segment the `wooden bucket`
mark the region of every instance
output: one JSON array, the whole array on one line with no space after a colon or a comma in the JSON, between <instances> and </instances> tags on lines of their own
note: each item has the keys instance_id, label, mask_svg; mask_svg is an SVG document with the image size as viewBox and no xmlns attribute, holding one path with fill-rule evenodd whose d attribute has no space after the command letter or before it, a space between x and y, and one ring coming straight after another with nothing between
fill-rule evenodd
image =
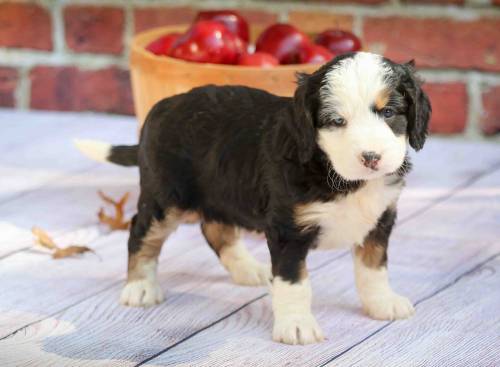
<instances>
[{"instance_id":1,"label":"wooden bucket","mask_svg":"<svg viewBox=\"0 0 500 367\"><path fill-rule=\"evenodd\" d=\"M195 87L208 84L225 85L243 85L263 89L271 93L283 96L292 96L295 89L295 72L312 73L320 66L316 65L288 65L271 68L252 67L189 62L165 56L157 56L144 49L149 43L162 35L173 32L185 32L189 25L179 25L152 29L138 34L132 39L130 59L131 78L133 91L134 105L139 124L141 127L148 112L155 103L163 98L188 91ZM262 28L254 26L251 30L251 38L254 42Z\"/></svg>"}]
</instances>

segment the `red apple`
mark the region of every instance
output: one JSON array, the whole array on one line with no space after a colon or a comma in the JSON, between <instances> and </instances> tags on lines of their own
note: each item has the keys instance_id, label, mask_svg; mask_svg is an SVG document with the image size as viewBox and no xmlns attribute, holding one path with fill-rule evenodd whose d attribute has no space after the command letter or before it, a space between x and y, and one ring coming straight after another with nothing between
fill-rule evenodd
<instances>
[{"instance_id":1,"label":"red apple","mask_svg":"<svg viewBox=\"0 0 500 367\"><path fill-rule=\"evenodd\" d=\"M316 37L315 42L316 44L321 45L325 47L329 50L336 55L342 54L342 53L358 51L361 49L361 42L359 38L353 34L349 32L340 30L333 29L329 29L321 33Z\"/></svg>"},{"instance_id":2,"label":"red apple","mask_svg":"<svg viewBox=\"0 0 500 367\"><path fill-rule=\"evenodd\" d=\"M274 56L279 60L281 64L290 64L299 63L299 49L310 42L309 38L303 33L298 30L294 27L288 24L279 24L279 23L270 26L262 32L257 41L256 46L256 51L261 52L266 52Z\"/></svg>"},{"instance_id":3,"label":"red apple","mask_svg":"<svg viewBox=\"0 0 500 367\"><path fill-rule=\"evenodd\" d=\"M275 57L270 54L263 52L256 52L252 54L245 53L241 56L238 61L238 65L249 66L255 66L265 68L273 67L279 65L279 61Z\"/></svg>"},{"instance_id":4,"label":"red apple","mask_svg":"<svg viewBox=\"0 0 500 367\"><path fill-rule=\"evenodd\" d=\"M196 19L195 17L195 22L202 20L208 20L220 22L226 26L226 28L243 40L244 42L248 43L249 39L249 27L247 22L238 12L231 10L212 10L210 11L202 11L198 13Z\"/></svg>"},{"instance_id":5,"label":"red apple","mask_svg":"<svg viewBox=\"0 0 500 367\"><path fill-rule=\"evenodd\" d=\"M146 49L156 55L167 55L172 45L175 41L181 34L179 33L170 33L163 36L150 43L146 47Z\"/></svg>"},{"instance_id":6,"label":"red apple","mask_svg":"<svg viewBox=\"0 0 500 367\"><path fill-rule=\"evenodd\" d=\"M310 64L322 64L332 59L335 55L329 51L329 50L322 46L314 44L307 44L300 49L299 54L299 58L301 63Z\"/></svg>"},{"instance_id":7,"label":"red apple","mask_svg":"<svg viewBox=\"0 0 500 367\"><path fill-rule=\"evenodd\" d=\"M235 64L240 56L244 51L244 43L221 23L212 21L200 21L192 25L192 26L186 33L182 35L175 41L170 50L169 56L189 61L225 64Z\"/></svg>"}]
</instances>

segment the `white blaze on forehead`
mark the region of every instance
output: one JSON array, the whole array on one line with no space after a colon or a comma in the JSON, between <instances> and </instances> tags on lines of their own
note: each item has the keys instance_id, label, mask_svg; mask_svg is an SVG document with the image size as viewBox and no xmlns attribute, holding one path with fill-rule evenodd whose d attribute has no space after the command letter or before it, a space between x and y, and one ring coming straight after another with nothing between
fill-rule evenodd
<instances>
[{"instance_id":1,"label":"white blaze on forehead","mask_svg":"<svg viewBox=\"0 0 500 367\"><path fill-rule=\"evenodd\" d=\"M329 115L336 113L347 120L356 117L357 112L360 112L373 104L381 92L388 87L387 82L387 77L391 74L391 69L383 63L382 56L364 52L359 52L353 57L342 60L330 71L326 75L326 83L321 89L321 95L324 106L322 113Z\"/></svg>"}]
</instances>

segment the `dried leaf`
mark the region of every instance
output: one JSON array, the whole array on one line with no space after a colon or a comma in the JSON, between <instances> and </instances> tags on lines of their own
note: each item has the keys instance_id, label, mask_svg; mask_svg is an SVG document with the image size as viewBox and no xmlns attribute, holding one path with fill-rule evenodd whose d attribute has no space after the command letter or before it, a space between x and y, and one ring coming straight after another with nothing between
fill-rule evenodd
<instances>
[{"instance_id":1,"label":"dried leaf","mask_svg":"<svg viewBox=\"0 0 500 367\"><path fill-rule=\"evenodd\" d=\"M131 221L124 220L124 207L129 197L129 192L125 193L118 201L116 201L103 193L102 191L97 191L102 200L106 203L113 205L115 210L115 216L110 216L105 213L103 208L101 207L98 213L98 217L100 222L104 224L109 226L111 230L121 230L128 229Z\"/></svg>"},{"instance_id":2,"label":"dried leaf","mask_svg":"<svg viewBox=\"0 0 500 367\"><path fill-rule=\"evenodd\" d=\"M85 246L76 245L72 245L65 248L60 248L53 240L45 231L38 227L33 227L32 232L35 236L36 243L52 251L52 258L57 259L64 258L87 252L95 253L93 250Z\"/></svg>"},{"instance_id":3,"label":"dried leaf","mask_svg":"<svg viewBox=\"0 0 500 367\"><path fill-rule=\"evenodd\" d=\"M123 209L124 205L125 205L129 198L130 193L128 192L126 192L119 201L118 204L119 207Z\"/></svg>"},{"instance_id":4,"label":"dried leaf","mask_svg":"<svg viewBox=\"0 0 500 367\"><path fill-rule=\"evenodd\" d=\"M86 246L74 245L72 245L65 248L60 248L55 251L52 255L53 259L57 259L69 257L87 252L91 252L94 253L94 251Z\"/></svg>"},{"instance_id":5,"label":"dried leaf","mask_svg":"<svg viewBox=\"0 0 500 367\"><path fill-rule=\"evenodd\" d=\"M45 231L38 227L33 227L32 230L33 235L36 237L35 240L37 244L41 245L41 246L50 250L55 250L59 249L58 247L53 240Z\"/></svg>"},{"instance_id":6,"label":"dried leaf","mask_svg":"<svg viewBox=\"0 0 500 367\"><path fill-rule=\"evenodd\" d=\"M98 213L98 217L100 222L110 227L110 229L115 230L123 230L128 228L130 223L129 221L123 221L123 218L118 217L113 217L106 215L103 208L101 208Z\"/></svg>"},{"instance_id":7,"label":"dried leaf","mask_svg":"<svg viewBox=\"0 0 500 367\"><path fill-rule=\"evenodd\" d=\"M114 206L118 205L117 204L117 202L112 198L103 193L100 189L98 192L98 194L103 201Z\"/></svg>"}]
</instances>

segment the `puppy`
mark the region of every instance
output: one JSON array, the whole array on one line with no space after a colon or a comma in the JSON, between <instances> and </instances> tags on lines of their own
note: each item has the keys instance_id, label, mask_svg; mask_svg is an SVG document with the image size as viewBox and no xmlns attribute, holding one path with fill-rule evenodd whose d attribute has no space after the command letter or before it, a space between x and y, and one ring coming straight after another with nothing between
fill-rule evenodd
<instances>
[{"instance_id":1,"label":"puppy","mask_svg":"<svg viewBox=\"0 0 500 367\"><path fill-rule=\"evenodd\" d=\"M112 146L103 143L80 141L79 148L94 158L119 164L139 166L141 188L137 214L133 217L128 244L128 279L121 295L121 303L130 306L150 306L164 300L156 277L157 259L163 243L188 214L199 215L203 235L235 282L244 285L264 285L271 279L274 319L273 340L290 344L306 344L322 341L324 336L311 311L312 293L306 265L307 254L312 249L352 248L357 289L364 309L372 318L387 320L406 318L413 314L414 308L408 299L395 293L389 285L387 270L387 246L396 215L396 204L410 166L407 155L408 145L419 151L425 143L431 106L411 63L398 64L378 55L361 52L341 55L324 65L311 75L301 75L293 98L275 96L261 90L239 86L205 86L159 101L147 115L138 146ZM272 270L256 261L239 240L239 228L265 232L272 262Z\"/></svg>"}]
</instances>

